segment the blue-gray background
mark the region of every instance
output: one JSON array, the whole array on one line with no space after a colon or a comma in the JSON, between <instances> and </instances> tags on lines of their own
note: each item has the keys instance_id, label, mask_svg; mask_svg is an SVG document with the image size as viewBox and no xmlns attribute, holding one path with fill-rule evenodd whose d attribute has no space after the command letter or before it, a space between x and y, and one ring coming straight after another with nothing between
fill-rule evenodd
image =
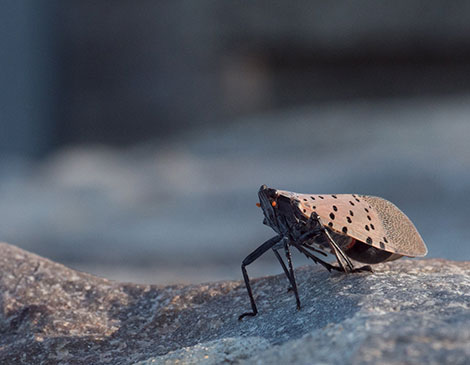
<instances>
[{"instance_id":1,"label":"blue-gray background","mask_svg":"<svg viewBox=\"0 0 470 365\"><path fill-rule=\"evenodd\" d=\"M239 264L246 254L272 235L255 204L260 184L306 193L356 193L382 196L394 202L411 217L428 245L429 256L469 261L470 170L470 2L425 1L263 1L237 2L206 1L57 1L13 0L0 3L0 239L79 269L120 280L160 283L196 282L240 277ZM274 256L270 256L249 268L254 275L279 272ZM298 265L306 262L296 255Z\"/></svg>"}]
</instances>

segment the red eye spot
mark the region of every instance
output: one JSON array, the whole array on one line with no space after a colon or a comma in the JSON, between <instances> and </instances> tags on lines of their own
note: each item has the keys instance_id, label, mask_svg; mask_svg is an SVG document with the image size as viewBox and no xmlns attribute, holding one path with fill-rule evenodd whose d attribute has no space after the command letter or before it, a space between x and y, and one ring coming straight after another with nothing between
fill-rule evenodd
<instances>
[{"instance_id":1,"label":"red eye spot","mask_svg":"<svg viewBox=\"0 0 470 365\"><path fill-rule=\"evenodd\" d=\"M258 201L256 204L257 207L261 207L261 205Z\"/></svg>"},{"instance_id":2,"label":"red eye spot","mask_svg":"<svg viewBox=\"0 0 470 365\"><path fill-rule=\"evenodd\" d=\"M276 207L277 203L274 201L271 203L272 207Z\"/></svg>"}]
</instances>

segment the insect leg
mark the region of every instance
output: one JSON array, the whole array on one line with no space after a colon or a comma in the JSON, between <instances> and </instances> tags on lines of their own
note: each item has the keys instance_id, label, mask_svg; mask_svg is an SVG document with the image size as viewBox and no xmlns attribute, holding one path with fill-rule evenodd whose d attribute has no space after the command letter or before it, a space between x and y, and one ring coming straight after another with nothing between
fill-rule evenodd
<instances>
[{"instance_id":1,"label":"insect leg","mask_svg":"<svg viewBox=\"0 0 470 365\"><path fill-rule=\"evenodd\" d=\"M278 249L273 248L273 251L275 254L283 269L283 270L291 285L291 286L288 291L290 291L291 290L293 286L293 282L288 270L282 258L277 250Z\"/></svg>"},{"instance_id":2,"label":"insect leg","mask_svg":"<svg viewBox=\"0 0 470 365\"><path fill-rule=\"evenodd\" d=\"M343 270L346 273L354 271L354 267L351 261L350 260L332 238L326 229L323 230L325 231L323 231L327 238L334 252L338 262L340 266Z\"/></svg>"},{"instance_id":3,"label":"insect leg","mask_svg":"<svg viewBox=\"0 0 470 365\"><path fill-rule=\"evenodd\" d=\"M299 242L303 242L307 241L312 238L318 234L318 231L313 230L311 231L306 233L300 236L297 240ZM316 252L324 256L326 256L328 255L324 252L313 247L309 246L305 248L307 248L312 251Z\"/></svg>"},{"instance_id":4,"label":"insect leg","mask_svg":"<svg viewBox=\"0 0 470 365\"><path fill-rule=\"evenodd\" d=\"M252 312L246 312L239 316L239 320L246 316L254 316L258 313L255 301L253 296L251 287L247 271L245 267L250 264L257 259L267 251L277 244L282 238L281 236L276 236L267 241L260 246L245 258L242 263L241 268L245 283L249 296L252 309Z\"/></svg>"},{"instance_id":5,"label":"insect leg","mask_svg":"<svg viewBox=\"0 0 470 365\"><path fill-rule=\"evenodd\" d=\"M354 267L351 261L336 243L328 232L318 215L312 212L310 219L317 222L321 231L326 237L337 259L338 263L342 270L346 273L352 272L354 271Z\"/></svg>"},{"instance_id":6,"label":"insect leg","mask_svg":"<svg viewBox=\"0 0 470 365\"><path fill-rule=\"evenodd\" d=\"M292 244L302 253L308 258L312 259L315 263L320 264L326 268L329 271L333 270L342 271L341 268L332 265L320 259L307 250L307 248L302 246L294 242ZM309 247L308 247L309 250L311 248Z\"/></svg>"},{"instance_id":7,"label":"insect leg","mask_svg":"<svg viewBox=\"0 0 470 365\"><path fill-rule=\"evenodd\" d=\"M298 293L297 284L296 285L295 275L292 263L291 255L289 247L289 241L285 240L284 246L285 252L289 267L291 282L293 290L295 295L297 308L299 311L300 307L300 301Z\"/></svg>"},{"instance_id":8,"label":"insect leg","mask_svg":"<svg viewBox=\"0 0 470 365\"><path fill-rule=\"evenodd\" d=\"M344 268L336 266L324 261L311 253L307 250L312 250L316 252L321 252L309 246L293 242L292 244L302 253L308 258L312 259L315 263L320 264L325 267L329 271L334 270L344 272ZM355 273L358 272L365 272L363 271L373 272L372 267L368 265L357 268L354 268L351 272Z\"/></svg>"}]
</instances>

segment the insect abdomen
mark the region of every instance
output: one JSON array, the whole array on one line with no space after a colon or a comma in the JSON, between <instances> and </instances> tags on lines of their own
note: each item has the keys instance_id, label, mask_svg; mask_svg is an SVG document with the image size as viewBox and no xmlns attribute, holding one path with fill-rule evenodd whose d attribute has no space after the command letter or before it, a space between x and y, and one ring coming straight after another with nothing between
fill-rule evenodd
<instances>
[{"instance_id":1,"label":"insect abdomen","mask_svg":"<svg viewBox=\"0 0 470 365\"><path fill-rule=\"evenodd\" d=\"M371 264L375 264L387 261L395 260L403 256L382 250L381 250L357 240L349 247L344 251L346 255L354 260L358 261L362 263Z\"/></svg>"},{"instance_id":2,"label":"insect abdomen","mask_svg":"<svg viewBox=\"0 0 470 365\"><path fill-rule=\"evenodd\" d=\"M346 235L335 232L327 228L330 235L340 247L348 257L359 262L367 264L375 264L387 261L395 260L403 256L402 255L396 254L379 249L378 249L363 242L350 237ZM315 237L314 244L322 250L329 251L329 245L325 235Z\"/></svg>"}]
</instances>

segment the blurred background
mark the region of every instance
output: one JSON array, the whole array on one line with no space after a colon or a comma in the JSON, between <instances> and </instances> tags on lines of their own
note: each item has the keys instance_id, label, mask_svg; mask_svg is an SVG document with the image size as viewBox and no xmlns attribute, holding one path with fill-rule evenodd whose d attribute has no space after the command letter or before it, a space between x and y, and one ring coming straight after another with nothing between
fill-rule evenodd
<instances>
[{"instance_id":1,"label":"blurred background","mask_svg":"<svg viewBox=\"0 0 470 365\"><path fill-rule=\"evenodd\" d=\"M194 1L66 1L4 0L0 6L0 239L81 270L118 280L164 284L241 278L240 264L244 257L274 233L262 224L262 213L255 205L260 184L305 193L355 193L381 196L397 204L414 222L429 247L429 256L469 261L470 175L470 2L401 0L392 2L363 1L252 1L248 2ZM281 272L274 256L270 253L248 268L253 276ZM307 263L300 255L294 255L296 265Z\"/></svg>"}]
</instances>

